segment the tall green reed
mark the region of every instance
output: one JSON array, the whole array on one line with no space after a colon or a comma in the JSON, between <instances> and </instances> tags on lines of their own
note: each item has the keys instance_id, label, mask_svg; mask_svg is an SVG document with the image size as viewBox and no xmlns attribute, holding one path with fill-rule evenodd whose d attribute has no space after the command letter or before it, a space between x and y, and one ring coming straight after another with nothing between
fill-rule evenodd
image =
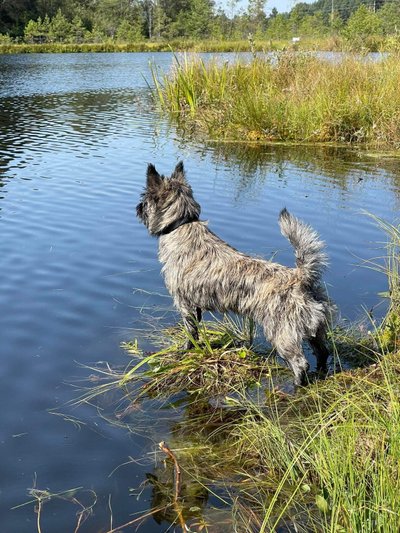
<instances>
[{"instance_id":1,"label":"tall green reed","mask_svg":"<svg viewBox=\"0 0 400 533\"><path fill-rule=\"evenodd\" d=\"M400 94L398 87L400 76L400 64L395 56L373 62L352 55L335 62L318 58L312 54L286 52L272 57L260 55L248 62L238 59L232 63L219 60L205 60L197 56L185 55L182 60L177 57L171 73L157 78L157 88L158 100L163 110L182 123L196 124L196 131L207 137L228 140L363 143L398 146L400 142Z\"/></svg>"}]
</instances>

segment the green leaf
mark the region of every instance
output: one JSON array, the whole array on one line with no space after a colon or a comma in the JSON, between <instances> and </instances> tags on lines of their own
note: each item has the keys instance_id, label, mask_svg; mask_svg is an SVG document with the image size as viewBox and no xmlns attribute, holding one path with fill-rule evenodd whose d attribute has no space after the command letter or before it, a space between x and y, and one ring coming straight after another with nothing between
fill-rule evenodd
<instances>
[{"instance_id":1,"label":"green leaf","mask_svg":"<svg viewBox=\"0 0 400 533\"><path fill-rule=\"evenodd\" d=\"M328 512L329 508L327 500L321 495L316 495L315 501L318 508L321 512L326 513Z\"/></svg>"},{"instance_id":2,"label":"green leaf","mask_svg":"<svg viewBox=\"0 0 400 533\"><path fill-rule=\"evenodd\" d=\"M389 291L383 291L385 292L380 292L379 291L378 296L385 298L390 298L390 293Z\"/></svg>"}]
</instances>

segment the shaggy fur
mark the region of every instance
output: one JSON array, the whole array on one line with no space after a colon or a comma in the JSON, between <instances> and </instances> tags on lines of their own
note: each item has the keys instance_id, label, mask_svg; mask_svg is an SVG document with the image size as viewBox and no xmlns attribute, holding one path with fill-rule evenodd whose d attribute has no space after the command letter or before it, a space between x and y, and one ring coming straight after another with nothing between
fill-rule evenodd
<instances>
[{"instance_id":1,"label":"shaggy fur","mask_svg":"<svg viewBox=\"0 0 400 533\"><path fill-rule=\"evenodd\" d=\"M332 312L332 307L320 282L322 272L327 264L327 259L323 249L324 245L314 230L294 217L284 208L280 214L279 222L282 233L295 248L296 268L289 268L273 262L248 256L234 249L208 229L207 224L199 220L200 207L193 197L192 190L186 179L182 161L176 167L170 178L160 176L152 164L147 167L147 186L137 207L137 214L151 235L159 237L159 256L166 285L191 337L198 339L198 326L203 310L232 311L252 318L263 327L265 335L293 371L295 384L304 384L309 366L303 352L302 344L305 339L309 342L317 358L317 368L325 371L328 353L325 343L325 331ZM192 346L189 340L186 348Z\"/></svg>"}]
</instances>

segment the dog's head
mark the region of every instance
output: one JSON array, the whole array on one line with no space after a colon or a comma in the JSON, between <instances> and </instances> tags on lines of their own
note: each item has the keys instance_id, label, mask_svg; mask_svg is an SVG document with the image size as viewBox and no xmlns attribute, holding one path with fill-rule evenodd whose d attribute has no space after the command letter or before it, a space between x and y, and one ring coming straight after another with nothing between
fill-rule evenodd
<instances>
[{"instance_id":1,"label":"dog's head","mask_svg":"<svg viewBox=\"0 0 400 533\"><path fill-rule=\"evenodd\" d=\"M198 220L200 213L200 205L194 200L192 190L186 179L183 163L179 162L169 178L159 174L154 165L149 164L147 170L147 179L145 191L141 194L141 202L136 206L137 215L146 227L151 235L158 236L168 233L183 224Z\"/></svg>"}]
</instances>

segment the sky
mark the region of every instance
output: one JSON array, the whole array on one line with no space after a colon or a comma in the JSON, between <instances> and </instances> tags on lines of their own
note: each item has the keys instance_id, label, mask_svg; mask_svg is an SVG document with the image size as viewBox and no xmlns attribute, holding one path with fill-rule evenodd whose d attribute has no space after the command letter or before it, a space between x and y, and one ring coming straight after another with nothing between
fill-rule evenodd
<instances>
[{"instance_id":1,"label":"sky","mask_svg":"<svg viewBox=\"0 0 400 533\"><path fill-rule=\"evenodd\" d=\"M275 7L279 12L287 12L291 10L293 6L297 3L296 0L267 0L265 10L267 14ZM242 8L247 8L247 0L241 0L238 5ZM219 4L225 9L227 5L229 0L220 0ZM310 3L314 0L301 0L307 3Z\"/></svg>"}]
</instances>

